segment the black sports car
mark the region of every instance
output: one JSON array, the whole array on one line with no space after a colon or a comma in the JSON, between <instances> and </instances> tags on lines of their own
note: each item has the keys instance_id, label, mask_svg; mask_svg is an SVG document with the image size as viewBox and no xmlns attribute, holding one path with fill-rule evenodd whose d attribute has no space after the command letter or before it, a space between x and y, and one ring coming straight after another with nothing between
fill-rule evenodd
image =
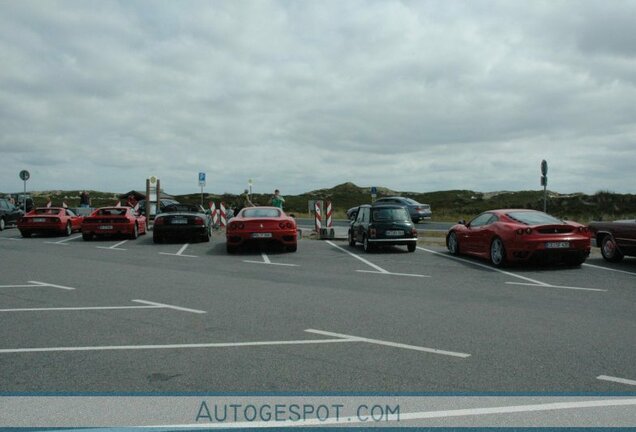
<instances>
[{"instance_id":1,"label":"black sports car","mask_svg":"<svg viewBox=\"0 0 636 432\"><path fill-rule=\"evenodd\" d=\"M408 212L404 207L397 205L362 205L359 208L356 218L351 224L348 234L349 245L354 247L358 241L363 244L363 247L366 253L378 246L399 245L406 245L410 253L416 251L417 237L417 231L412 221Z\"/></svg>"},{"instance_id":2,"label":"black sports car","mask_svg":"<svg viewBox=\"0 0 636 432\"><path fill-rule=\"evenodd\" d=\"M154 220L153 239L153 243L161 243L167 240L179 240L186 239L198 240L206 242L210 241L211 231L211 217L200 206L185 204L172 204L166 206L161 213L157 214Z\"/></svg>"}]
</instances>

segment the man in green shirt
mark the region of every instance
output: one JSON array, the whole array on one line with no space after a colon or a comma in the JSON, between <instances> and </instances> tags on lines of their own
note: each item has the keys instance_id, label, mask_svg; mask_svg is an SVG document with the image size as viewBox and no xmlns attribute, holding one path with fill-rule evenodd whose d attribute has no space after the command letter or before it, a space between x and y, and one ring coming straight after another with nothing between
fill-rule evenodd
<instances>
[{"instance_id":1,"label":"man in green shirt","mask_svg":"<svg viewBox=\"0 0 636 432\"><path fill-rule=\"evenodd\" d=\"M280 197L280 192L277 188L274 195L271 200L271 205L278 208L283 209L283 205L285 201L283 197L281 195Z\"/></svg>"}]
</instances>

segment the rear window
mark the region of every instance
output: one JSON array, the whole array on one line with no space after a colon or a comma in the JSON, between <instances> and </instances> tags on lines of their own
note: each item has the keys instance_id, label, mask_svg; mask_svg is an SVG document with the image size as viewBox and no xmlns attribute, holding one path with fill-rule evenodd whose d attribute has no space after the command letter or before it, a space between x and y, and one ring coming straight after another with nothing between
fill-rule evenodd
<instances>
[{"instance_id":1,"label":"rear window","mask_svg":"<svg viewBox=\"0 0 636 432\"><path fill-rule=\"evenodd\" d=\"M400 221L411 220L405 208L379 208L377 209L373 209L373 221Z\"/></svg>"},{"instance_id":2,"label":"rear window","mask_svg":"<svg viewBox=\"0 0 636 432\"><path fill-rule=\"evenodd\" d=\"M242 217L253 218L275 218L280 216L281 214L280 210L274 209L246 209L242 211Z\"/></svg>"},{"instance_id":3,"label":"rear window","mask_svg":"<svg viewBox=\"0 0 636 432\"><path fill-rule=\"evenodd\" d=\"M409 198L405 198L406 203L410 205L420 205L420 203L414 200Z\"/></svg>"},{"instance_id":4,"label":"rear window","mask_svg":"<svg viewBox=\"0 0 636 432\"><path fill-rule=\"evenodd\" d=\"M59 213L59 209L55 208L38 208L40 209L35 209L35 214L42 215L56 215Z\"/></svg>"},{"instance_id":5,"label":"rear window","mask_svg":"<svg viewBox=\"0 0 636 432\"><path fill-rule=\"evenodd\" d=\"M163 210L166 212L188 212L201 213L202 211L200 208L194 205L180 204L170 204Z\"/></svg>"},{"instance_id":6,"label":"rear window","mask_svg":"<svg viewBox=\"0 0 636 432\"><path fill-rule=\"evenodd\" d=\"M555 224L563 224L563 221L547 214L542 212L534 211L529 211L527 212L511 212L507 213L507 216L514 220L522 223L528 225Z\"/></svg>"},{"instance_id":7,"label":"rear window","mask_svg":"<svg viewBox=\"0 0 636 432\"><path fill-rule=\"evenodd\" d=\"M108 209L100 209L97 213L97 215L102 216L122 216L126 214L127 210L126 208L110 208Z\"/></svg>"}]
</instances>

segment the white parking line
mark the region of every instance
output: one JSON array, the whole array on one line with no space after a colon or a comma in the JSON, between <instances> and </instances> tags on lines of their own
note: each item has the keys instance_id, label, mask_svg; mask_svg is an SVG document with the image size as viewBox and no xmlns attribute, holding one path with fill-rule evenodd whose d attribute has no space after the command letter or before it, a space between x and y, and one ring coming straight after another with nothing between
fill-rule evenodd
<instances>
[{"instance_id":1,"label":"white parking line","mask_svg":"<svg viewBox=\"0 0 636 432\"><path fill-rule=\"evenodd\" d=\"M577 290L592 291L607 292L607 290L591 288L585 288L561 286L554 285L546 283L510 272L502 270L498 268L472 261L467 259L417 246L417 249L433 254L465 263L490 270L516 278L529 282L530 283L510 282L506 282L506 284L519 285L535 286L547 288L555 288Z\"/></svg>"},{"instance_id":2,"label":"white parking line","mask_svg":"<svg viewBox=\"0 0 636 432\"><path fill-rule=\"evenodd\" d=\"M434 349L380 340L328 332L312 329L307 329L306 332L311 333L335 336L333 339L320 339L298 340L239 342L217 343L174 344L158 345L120 345L98 346L64 347L51 347L17 348L0 349L0 354L5 353L59 352L80 351L134 350L165 349L222 348L265 346L290 345L305 345L339 343L366 343L410 350L451 356L465 358L471 356L468 354ZM155 303L138 300L145 303L158 304Z\"/></svg>"},{"instance_id":3,"label":"white parking line","mask_svg":"<svg viewBox=\"0 0 636 432\"><path fill-rule=\"evenodd\" d=\"M75 288L58 285L43 282L33 281L27 281L30 285L22 284L4 285L0 285L0 288L27 288L46 287L50 287L67 290L74 290Z\"/></svg>"},{"instance_id":4,"label":"white parking line","mask_svg":"<svg viewBox=\"0 0 636 432\"><path fill-rule=\"evenodd\" d=\"M396 273L390 272L375 264L343 248L328 240L327 239L326 243L342 251L359 260L369 266L375 269L377 271L359 270L355 270L358 272L372 273L388 275L399 276L425 277L431 277L427 275L414 274Z\"/></svg>"},{"instance_id":5,"label":"white parking line","mask_svg":"<svg viewBox=\"0 0 636 432\"><path fill-rule=\"evenodd\" d=\"M139 299L135 299L131 301L145 304L153 306L151 307L167 308L182 311L200 314L208 313L206 311L187 308L166 304L154 302Z\"/></svg>"},{"instance_id":6,"label":"white parking line","mask_svg":"<svg viewBox=\"0 0 636 432\"><path fill-rule=\"evenodd\" d=\"M46 241L43 243L52 244L57 244L66 245L66 242L72 241L82 237L83 236L79 235L74 237L69 237L65 239L56 242L52 242Z\"/></svg>"},{"instance_id":7,"label":"white parking line","mask_svg":"<svg viewBox=\"0 0 636 432\"><path fill-rule=\"evenodd\" d=\"M425 352L456 357L465 358L470 357L470 354L436 349L405 344L375 339L361 337L313 329L305 329L306 332L328 336L339 337L355 341L365 342L367 343L392 347Z\"/></svg>"},{"instance_id":8,"label":"white parking line","mask_svg":"<svg viewBox=\"0 0 636 432\"><path fill-rule=\"evenodd\" d=\"M545 287L552 288L562 289L577 290L589 291L608 292L604 289L586 288L566 286L561 286L546 284L542 284L540 285L532 283L518 282L506 282L506 284L515 285L531 286L540 287L547 288Z\"/></svg>"},{"instance_id":9,"label":"white parking line","mask_svg":"<svg viewBox=\"0 0 636 432\"><path fill-rule=\"evenodd\" d=\"M34 308L22 308L0 309L0 312L30 312L53 311L73 311L96 310L116 310L139 309L169 309L200 314L206 313L205 311L187 308L171 305L136 299L131 301L144 304L144 306L97 306L75 307L56 307Z\"/></svg>"},{"instance_id":10,"label":"white parking line","mask_svg":"<svg viewBox=\"0 0 636 432\"><path fill-rule=\"evenodd\" d=\"M129 240L124 240L120 242L115 244L115 245L109 247L103 246L98 246L96 247L102 249L119 250L126 250L128 249L119 248L120 245L122 245L128 241Z\"/></svg>"},{"instance_id":11,"label":"white parking line","mask_svg":"<svg viewBox=\"0 0 636 432\"><path fill-rule=\"evenodd\" d=\"M0 237L0 239L5 240L15 241L19 241L23 240L22 238L14 237Z\"/></svg>"},{"instance_id":12,"label":"white parking line","mask_svg":"<svg viewBox=\"0 0 636 432\"><path fill-rule=\"evenodd\" d=\"M582 263L583 266L595 268L620 273L636 276L636 273L623 270L615 269L607 267L589 264L587 263Z\"/></svg>"},{"instance_id":13,"label":"white parking line","mask_svg":"<svg viewBox=\"0 0 636 432\"><path fill-rule=\"evenodd\" d=\"M198 257L198 256L182 254L189 245L189 243L187 243L183 245L175 255L175 253L171 253L159 252L159 254L166 255L178 256L183 257Z\"/></svg>"},{"instance_id":14,"label":"white parking line","mask_svg":"<svg viewBox=\"0 0 636 432\"><path fill-rule=\"evenodd\" d=\"M263 261L243 260L243 262L257 264L263 264L270 265L283 266L296 267L300 266L298 264L278 263L273 263L265 253L261 253L261 255L263 259Z\"/></svg>"},{"instance_id":15,"label":"white parking line","mask_svg":"<svg viewBox=\"0 0 636 432\"><path fill-rule=\"evenodd\" d=\"M607 381L613 382L630 385L636 386L636 380L632 380L628 379L609 376L603 375L601 375L597 377L597 379Z\"/></svg>"}]
</instances>

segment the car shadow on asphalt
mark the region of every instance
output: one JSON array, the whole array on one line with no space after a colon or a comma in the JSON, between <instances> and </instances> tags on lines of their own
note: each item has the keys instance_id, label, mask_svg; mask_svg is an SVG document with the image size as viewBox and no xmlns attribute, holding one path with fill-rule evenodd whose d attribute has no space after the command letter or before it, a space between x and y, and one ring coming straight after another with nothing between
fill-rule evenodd
<instances>
[{"instance_id":1,"label":"car shadow on asphalt","mask_svg":"<svg viewBox=\"0 0 636 432\"><path fill-rule=\"evenodd\" d=\"M217 242L214 242L213 246L207 250L206 255L211 256L226 256L249 257L260 257L262 253L266 253L268 255L284 255L290 253L285 250L284 246L276 244L261 244L263 243L247 244L242 246L234 253L228 253L226 249L226 245L225 241L221 241Z\"/></svg>"}]
</instances>

